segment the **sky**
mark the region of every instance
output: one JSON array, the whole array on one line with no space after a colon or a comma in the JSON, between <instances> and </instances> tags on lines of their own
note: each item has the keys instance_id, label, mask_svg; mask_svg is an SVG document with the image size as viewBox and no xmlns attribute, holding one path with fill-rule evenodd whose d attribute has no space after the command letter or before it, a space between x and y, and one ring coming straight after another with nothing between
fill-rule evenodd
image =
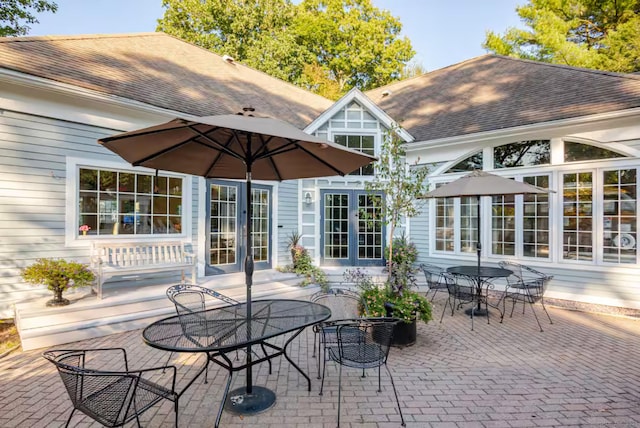
<instances>
[{"instance_id":1,"label":"sky","mask_svg":"<svg viewBox=\"0 0 640 428\"><path fill-rule=\"evenodd\" d=\"M526 4L528 0L372 0L375 7L388 10L402 22L403 28L402 34L410 39L416 53L413 61L423 66L429 72L487 53L481 46L487 30L502 33L509 27L523 27L515 10L516 6ZM38 15L39 23L31 25L30 36L55 35L131 33L155 31L157 20L163 15L162 0L53 0L60 6L55 14L45 13Z\"/></svg>"}]
</instances>

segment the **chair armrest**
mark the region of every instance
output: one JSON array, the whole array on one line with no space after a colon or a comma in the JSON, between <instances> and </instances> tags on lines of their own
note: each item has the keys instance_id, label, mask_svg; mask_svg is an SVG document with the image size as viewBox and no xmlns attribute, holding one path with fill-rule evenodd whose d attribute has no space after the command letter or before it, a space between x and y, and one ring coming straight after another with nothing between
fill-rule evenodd
<instances>
[{"instance_id":1,"label":"chair armrest","mask_svg":"<svg viewBox=\"0 0 640 428\"><path fill-rule=\"evenodd\" d=\"M160 366L156 367L130 371L127 373L134 374L138 374L139 376L144 378L144 374L152 374L156 372L160 372L165 375L166 370L170 370L171 382L171 390L174 394L176 390L176 382L177 370L175 366L169 365L167 366ZM159 384L154 381L153 383Z\"/></svg>"}]
</instances>

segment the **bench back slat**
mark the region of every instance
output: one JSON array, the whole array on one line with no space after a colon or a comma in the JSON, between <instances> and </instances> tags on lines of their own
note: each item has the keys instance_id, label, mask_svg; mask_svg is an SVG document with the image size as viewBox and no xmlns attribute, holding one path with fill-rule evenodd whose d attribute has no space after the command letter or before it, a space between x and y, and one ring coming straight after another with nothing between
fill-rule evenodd
<instances>
[{"instance_id":1,"label":"bench back slat","mask_svg":"<svg viewBox=\"0 0 640 428\"><path fill-rule=\"evenodd\" d=\"M101 259L103 264L121 268L140 266L187 263L184 242L162 242L160 243L95 243L93 246L93 255Z\"/></svg>"}]
</instances>

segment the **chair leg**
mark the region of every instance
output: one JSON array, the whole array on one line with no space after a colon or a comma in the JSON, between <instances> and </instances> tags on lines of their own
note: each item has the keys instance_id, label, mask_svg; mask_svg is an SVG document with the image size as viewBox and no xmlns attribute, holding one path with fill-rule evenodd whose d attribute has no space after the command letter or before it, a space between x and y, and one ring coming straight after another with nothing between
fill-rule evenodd
<instances>
[{"instance_id":1,"label":"chair leg","mask_svg":"<svg viewBox=\"0 0 640 428\"><path fill-rule=\"evenodd\" d=\"M178 418L179 412L178 414L179 405L178 400L179 400L176 396L176 399L174 403L175 421L175 428L178 428Z\"/></svg>"},{"instance_id":2,"label":"chair leg","mask_svg":"<svg viewBox=\"0 0 640 428\"><path fill-rule=\"evenodd\" d=\"M401 419L401 426L406 426L401 409L400 402L399 404L399 399L392 375L390 370L386 364L385 363L385 367L389 376L392 386L397 403L399 412Z\"/></svg>"},{"instance_id":3,"label":"chair leg","mask_svg":"<svg viewBox=\"0 0 640 428\"><path fill-rule=\"evenodd\" d=\"M550 324L553 324L553 322L544 304L544 301L542 297L541 296L540 301L544 311L546 314L549 320Z\"/></svg>"},{"instance_id":4,"label":"chair leg","mask_svg":"<svg viewBox=\"0 0 640 428\"><path fill-rule=\"evenodd\" d=\"M72 417L76 409L75 406L72 410L71 414L70 414L65 426L65 428L67 428L69 425Z\"/></svg>"},{"instance_id":5,"label":"chair leg","mask_svg":"<svg viewBox=\"0 0 640 428\"><path fill-rule=\"evenodd\" d=\"M443 318L446 311L447 305L451 305L452 310L452 315L453 317L454 308L453 304L451 304L450 299L451 301L451 297L449 296L446 302L441 315L440 323L442 323Z\"/></svg>"},{"instance_id":6,"label":"chair leg","mask_svg":"<svg viewBox=\"0 0 640 428\"><path fill-rule=\"evenodd\" d=\"M323 363L322 373L321 388L319 394L321 397L323 394L323 388L325 376L326 366L326 361L324 365ZM326 352L326 350L323 350L323 354L322 358L324 361L324 352ZM320 355L318 355L319 360L320 359Z\"/></svg>"}]
</instances>

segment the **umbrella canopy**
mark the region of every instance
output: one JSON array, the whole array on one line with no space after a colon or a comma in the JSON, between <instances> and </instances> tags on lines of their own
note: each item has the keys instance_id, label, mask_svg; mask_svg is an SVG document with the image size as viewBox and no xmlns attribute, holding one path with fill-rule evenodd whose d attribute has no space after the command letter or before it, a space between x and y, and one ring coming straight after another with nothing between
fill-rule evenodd
<instances>
[{"instance_id":1,"label":"umbrella canopy","mask_svg":"<svg viewBox=\"0 0 640 428\"><path fill-rule=\"evenodd\" d=\"M287 123L276 119L239 115L220 115L200 118L196 121L178 118L163 124L99 139L99 143L122 157L133 165L200 176L207 178L232 179L244 179L249 166L253 179L270 180L281 180L340 175L345 175L375 160L372 156L309 135Z\"/></svg>"},{"instance_id":2,"label":"umbrella canopy","mask_svg":"<svg viewBox=\"0 0 640 428\"><path fill-rule=\"evenodd\" d=\"M166 123L101 139L97 141L133 165L200 176L207 178L246 179L247 192L246 229L246 255L244 265L247 294L247 336L251 336L252 326L251 288L254 266L252 254L252 201L251 178L263 180L282 180L341 175L345 175L376 160L376 158L309 135L287 123L276 119L239 115L220 115L200 118L196 121L177 118ZM249 414L270 407L275 400L275 394L263 387L253 390L252 377L252 352L250 344L247 349L246 389L232 392L230 396L242 396L241 406L236 406L236 411Z\"/></svg>"},{"instance_id":3,"label":"umbrella canopy","mask_svg":"<svg viewBox=\"0 0 640 428\"><path fill-rule=\"evenodd\" d=\"M460 197L473 196L492 196L522 194L548 194L550 190L528 184L529 183L518 182L512 179L506 178L479 170L477 170L458 179L444 185L422 196L424 198Z\"/></svg>"},{"instance_id":4,"label":"umbrella canopy","mask_svg":"<svg viewBox=\"0 0 640 428\"><path fill-rule=\"evenodd\" d=\"M462 177L425 194L421 198L469 197L474 196L477 198L477 205L478 213L477 220L478 240L476 244L478 270L480 267L481 254L480 211L480 196L492 196L526 194L549 194L551 190L510 179L479 170L475 170L469 174Z\"/></svg>"}]
</instances>

